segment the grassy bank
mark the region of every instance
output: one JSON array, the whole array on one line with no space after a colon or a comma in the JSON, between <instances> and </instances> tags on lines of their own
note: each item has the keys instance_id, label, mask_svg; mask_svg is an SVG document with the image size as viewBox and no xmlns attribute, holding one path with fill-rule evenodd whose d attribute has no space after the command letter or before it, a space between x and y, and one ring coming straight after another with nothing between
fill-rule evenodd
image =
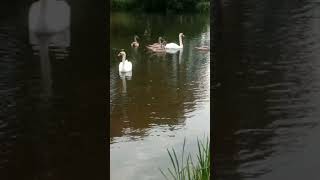
<instances>
[{"instance_id":1,"label":"grassy bank","mask_svg":"<svg viewBox=\"0 0 320 180\"><path fill-rule=\"evenodd\" d=\"M210 178L210 141L208 137L207 140L204 142L197 140L197 145L198 151L196 155L196 161L193 160L191 154L186 155L185 157L185 144L186 140L184 140L182 151L181 159L180 162L174 149L170 150L172 151L167 150L170 158L170 161L172 165L172 167L167 169L167 173L166 173L160 169L160 170L164 177L168 180L172 179L173 180L209 180Z\"/></svg>"},{"instance_id":2,"label":"grassy bank","mask_svg":"<svg viewBox=\"0 0 320 180\"><path fill-rule=\"evenodd\" d=\"M155 12L171 12L175 13L190 12L200 12L202 13L209 12L210 8L210 0L111 0L111 10L114 11L134 11Z\"/></svg>"}]
</instances>

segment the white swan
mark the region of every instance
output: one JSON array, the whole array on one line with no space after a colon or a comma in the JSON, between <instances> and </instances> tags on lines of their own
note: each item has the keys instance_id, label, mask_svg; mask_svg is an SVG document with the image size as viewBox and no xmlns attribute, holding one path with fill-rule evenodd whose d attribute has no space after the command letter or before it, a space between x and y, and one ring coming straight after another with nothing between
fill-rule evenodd
<instances>
[{"instance_id":1,"label":"white swan","mask_svg":"<svg viewBox=\"0 0 320 180\"><path fill-rule=\"evenodd\" d=\"M122 61L119 65L119 72L127 72L132 71L132 63L130 61L126 60L126 53L123 51L121 51L118 55L118 56L122 56Z\"/></svg>"},{"instance_id":2,"label":"white swan","mask_svg":"<svg viewBox=\"0 0 320 180\"><path fill-rule=\"evenodd\" d=\"M184 37L183 33L179 33L179 45L175 43L169 43L165 45L165 49L182 49L183 47L182 37Z\"/></svg>"},{"instance_id":3,"label":"white swan","mask_svg":"<svg viewBox=\"0 0 320 180\"><path fill-rule=\"evenodd\" d=\"M70 27L70 8L68 4L64 1L50 0L40 0L38 1L33 3L30 8L29 11L29 30L33 32L41 34L54 33L60 32Z\"/></svg>"}]
</instances>

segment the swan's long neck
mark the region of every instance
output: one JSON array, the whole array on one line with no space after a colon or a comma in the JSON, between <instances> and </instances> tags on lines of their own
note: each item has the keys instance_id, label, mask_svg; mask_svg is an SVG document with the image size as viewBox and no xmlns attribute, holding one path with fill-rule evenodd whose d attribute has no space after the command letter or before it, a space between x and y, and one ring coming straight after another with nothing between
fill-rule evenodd
<instances>
[{"instance_id":1,"label":"swan's long neck","mask_svg":"<svg viewBox=\"0 0 320 180\"><path fill-rule=\"evenodd\" d=\"M161 38L158 38L158 43L161 44Z\"/></svg>"},{"instance_id":2,"label":"swan's long neck","mask_svg":"<svg viewBox=\"0 0 320 180\"><path fill-rule=\"evenodd\" d=\"M135 36L134 38L134 42L137 42L137 37Z\"/></svg>"},{"instance_id":3,"label":"swan's long neck","mask_svg":"<svg viewBox=\"0 0 320 180\"><path fill-rule=\"evenodd\" d=\"M183 46L182 37L183 36L179 35L179 44L182 48Z\"/></svg>"}]
</instances>

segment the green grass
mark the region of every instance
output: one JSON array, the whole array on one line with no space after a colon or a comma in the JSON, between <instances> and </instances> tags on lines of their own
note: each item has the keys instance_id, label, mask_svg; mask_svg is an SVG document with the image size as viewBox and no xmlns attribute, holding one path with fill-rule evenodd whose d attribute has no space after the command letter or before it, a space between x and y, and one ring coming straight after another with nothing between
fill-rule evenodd
<instances>
[{"instance_id":1,"label":"green grass","mask_svg":"<svg viewBox=\"0 0 320 180\"><path fill-rule=\"evenodd\" d=\"M190 153L186 156L185 155L185 147L186 139L184 139L182 150L181 160L179 162L176 151L172 148L171 152L167 149L170 160L172 167L167 169L169 171L166 173L160 169L160 171L164 177L168 180L209 180L210 178L210 141L208 137L205 142L199 141L197 138L197 145L198 151L196 155L196 162L194 162Z\"/></svg>"}]
</instances>

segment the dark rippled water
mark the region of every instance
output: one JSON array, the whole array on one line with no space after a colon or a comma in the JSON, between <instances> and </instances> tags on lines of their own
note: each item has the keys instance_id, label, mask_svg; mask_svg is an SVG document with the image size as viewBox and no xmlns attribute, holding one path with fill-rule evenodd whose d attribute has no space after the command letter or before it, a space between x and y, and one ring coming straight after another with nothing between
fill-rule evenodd
<instances>
[{"instance_id":1,"label":"dark rippled water","mask_svg":"<svg viewBox=\"0 0 320 180\"><path fill-rule=\"evenodd\" d=\"M44 180L57 179L97 179L106 178L107 154L102 144L106 138L104 121L105 115L105 107L106 89L104 81L99 81L99 77L103 78L100 73L105 74L108 70L98 68L105 59L101 54L105 54L105 42L99 41L101 34L105 34L104 29L100 31L92 28L85 28L93 24L101 28L100 19L94 21L81 18L81 23L76 17L82 17L84 13L99 14L97 9L90 11L90 7L84 10L82 4L73 6L72 27L65 34L57 36L45 36L34 41L28 30L28 9L31 3L21 2L16 5L1 6L0 27L0 179L6 180L22 179L31 180L40 179ZM91 59L100 60L92 63ZM87 34L84 38L83 33Z\"/></svg>"},{"instance_id":2,"label":"dark rippled water","mask_svg":"<svg viewBox=\"0 0 320 180\"><path fill-rule=\"evenodd\" d=\"M319 179L317 168L320 164L318 156L320 148L318 141L320 134L319 120L320 108L320 4L312 1L260 1L246 0L244 1L223 1L222 10L222 27L221 38L217 45L218 50L215 66L217 83L221 84L214 92L214 149L216 179L230 180L241 179L267 180L296 179Z\"/></svg>"},{"instance_id":3,"label":"dark rippled water","mask_svg":"<svg viewBox=\"0 0 320 180\"><path fill-rule=\"evenodd\" d=\"M197 137L201 139L210 132L210 53L197 51L193 47L205 45L209 46L210 40L210 18L205 15L176 15L142 14L112 13L110 30L111 34L110 51L110 142L110 171L112 180L151 179L164 179L158 168L167 169L170 165L170 160L166 148L175 148L180 155L184 138L187 138L186 150L193 154L197 151L196 146ZM147 51L145 45L153 43L157 41L158 36L162 36L169 42L178 42L178 32L183 32L185 35L183 51L179 51L175 54L155 54ZM120 61L117 55L120 49L125 49L128 55L127 57L133 64L132 74L129 79L119 76L118 67ZM140 46L137 50L130 47L135 32L140 38Z\"/></svg>"}]
</instances>

